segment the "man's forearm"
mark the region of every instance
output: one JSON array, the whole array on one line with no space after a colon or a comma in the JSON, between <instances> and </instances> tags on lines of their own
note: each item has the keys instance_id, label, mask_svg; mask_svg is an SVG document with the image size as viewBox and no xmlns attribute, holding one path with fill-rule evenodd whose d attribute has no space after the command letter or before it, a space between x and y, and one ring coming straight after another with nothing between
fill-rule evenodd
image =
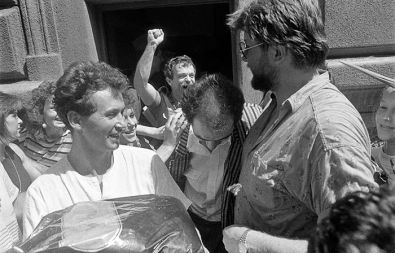
<instances>
[{"instance_id":1,"label":"man's forearm","mask_svg":"<svg viewBox=\"0 0 395 253\"><path fill-rule=\"evenodd\" d=\"M259 231L251 230L248 234L246 239L246 243L248 247L248 252L251 253L282 253L303 253L307 252L308 244L308 240L295 240L272 236L268 234Z\"/></svg>"},{"instance_id":2,"label":"man's forearm","mask_svg":"<svg viewBox=\"0 0 395 253\"><path fill-rule=\"evenodd\" d=\"M149 78L152 66L152 62L157 45L147 45L137 65L134 77L134 86L138 94L146 105L150 105L155 102L156 94L157 92L153 86L148 83Z\"/></svg>"}]
</instances>

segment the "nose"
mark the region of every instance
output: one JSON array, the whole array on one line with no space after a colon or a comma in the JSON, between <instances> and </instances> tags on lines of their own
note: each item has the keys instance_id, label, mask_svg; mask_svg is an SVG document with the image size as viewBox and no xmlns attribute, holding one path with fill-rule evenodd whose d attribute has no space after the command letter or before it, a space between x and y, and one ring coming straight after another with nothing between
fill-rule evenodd
<instances>
[{"instance_id":1,"label":"nose","mask_svg":"<svg viewBox=\"0 0 395 253\"><path fill-rule=\"evenodd\" d=\"M22 124L23 123L22 119L18 116L17 115L17 120L18 124Z\"/></svg>"},{"instance_id":2,"label":"nose","mask_svg":"<svg viewBox=\"0 0 395 253\"><path fill-rule=\"evenodd\" d=\"M118 121L115 123L114 127L117 132L125 132L126 130L126 123L124 118L121 113L117 118Z\"/></svg>"}]
</instances>

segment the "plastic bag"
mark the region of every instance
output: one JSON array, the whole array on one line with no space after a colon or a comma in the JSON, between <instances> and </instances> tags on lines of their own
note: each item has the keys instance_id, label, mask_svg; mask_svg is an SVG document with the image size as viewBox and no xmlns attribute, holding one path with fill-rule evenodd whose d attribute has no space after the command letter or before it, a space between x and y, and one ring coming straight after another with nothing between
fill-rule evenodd
<instances>
[{"instance_id":1,"label":"plastic bag","mask_svg":"<svg viewBox=\"0 0 395 253\"><path fill-rule=\"evenodd\" d=\"M154 252L205 252L203 246L193 223L181 202L177 198L152 195L137 196L103 201L82 202L62 210L54 212L45 216L30 236L16 249L25 252Z\"/></svg>"}]
</instances>

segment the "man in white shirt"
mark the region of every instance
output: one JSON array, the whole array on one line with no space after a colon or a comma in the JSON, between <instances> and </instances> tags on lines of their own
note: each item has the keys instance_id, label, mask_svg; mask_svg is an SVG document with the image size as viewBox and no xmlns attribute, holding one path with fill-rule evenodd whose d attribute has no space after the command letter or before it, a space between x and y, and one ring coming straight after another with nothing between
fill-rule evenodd
<instances>
[{"instance_id":1,"label":"man in white shirt","mask_svg":"<svg viewBox=\"0 0 395 253\"><path fill-rule=\"evenodd\" d=\"M192 202L189 212L202 237L203 243L210 252L226 252L222 242L222 227L233 223L231 219L233 207L233 196L225 189L237 181L240 169L240 165L242 144L249 128L262 111L259 106L244 103L244 98L240 89L219 73L205 76L186 89L180 106L192 128L183 132L175 151L169 161L169 170L184 191L185 194Z\"/></svg>"},{"instance_id":2,"label":"man in white shirt","mask_svg":"<svg viewBox=\"0 0 395 253\"><path fill-rule=\"evenodd\" d=\"M54 211L60 210L82 201L90 201L146 194L154 194L177 197L187 209L191 203L183 194L173 180L162 161L153 151L125 146L120 146L120 136L125 127L123 112L125 106L122 97L122 92L128 84L128 79L119 71L104 63L78 62L71 65L57 82L54 101L57 112L66 125L72 132L73 143L70 153L35 181L29 188L26 195L24 219L24 237L28 237L44 216Z\"/></svg>"}]
</instances>

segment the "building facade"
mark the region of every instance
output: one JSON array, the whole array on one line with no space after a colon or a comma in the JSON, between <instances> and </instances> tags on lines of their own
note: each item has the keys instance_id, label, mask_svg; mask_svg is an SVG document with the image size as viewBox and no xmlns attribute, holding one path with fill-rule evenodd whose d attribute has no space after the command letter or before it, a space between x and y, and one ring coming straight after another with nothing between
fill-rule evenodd
<instances>
[{"instance_id":1,"label":"building facade","mask_svg":"<svg viewBox=\"0 0 395 253\"><path fill-rule=\"evenodd\" d=\"M165 30L165 40L159 53L158 70L164 58L179 54L187 54L194 59L200 73L222 72L242 88L248 101L259 102L262 94L251 89L249 83L252 76L245 63L241 60L238 50L239 36L226 27L226 15L242 4L244 0L0 0L0 90L17 93L28 91L35 87L43 80L56 80L70 63L80 60L105 61L120 69L129 76L133 74L135 65L145 46L146 29L161 28ZM327 65L333 81L346 95L360 112L369 128L375 127L373 114L377 107L380 91L383 85L377 81L342 64L339 60L347 61L390 77L395 77L395 0L319 0L322 9L330 50Z\"/></svg>"}]
</instances>

